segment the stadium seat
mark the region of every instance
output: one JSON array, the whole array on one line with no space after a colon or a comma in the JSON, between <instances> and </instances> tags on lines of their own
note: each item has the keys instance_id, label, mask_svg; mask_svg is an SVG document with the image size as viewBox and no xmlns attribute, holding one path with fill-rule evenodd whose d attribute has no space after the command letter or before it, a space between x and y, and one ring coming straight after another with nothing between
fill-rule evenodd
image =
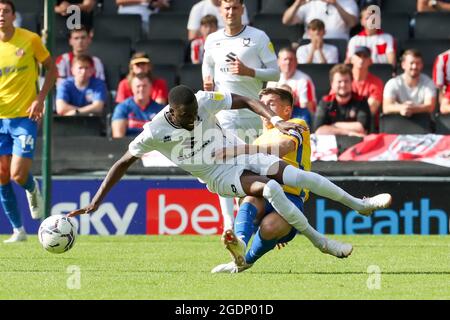
<instances>
[{"instance_id":1,"label":"stadium seat","mask_svg":"<svg viewBox=\"0 0 450 320\"><path fill-rule=\"evenodd\" d=\"M166 80L169 90L175 86L176 86L177 82L177 67L173 65L169 64L159 65L161 64L154 64L152 73L153 73L155 77L162 78Z\"/></svg>"},{"instance_id":2,"label":"stadium seat","mask_svg":"<svg viewBox=\"0 0 450 320\"><path fill-rule=\"evenodd\" d=\"M289 7L288 3L290 3L290 1L282 0L261 0L261 8L260 13L273 14L283 14L285 10Z\"/></svg>"},{"instance_id":3,"label":"stadium seat","mask_svg":"<svg viewBox=\"0 0 450 320\"><path fill-rule=\"evenodd\" d=\"M435 120L436 128L435 133L437 134L450 135L450 114L441 114L439 113L435 115Z\"/></svg>"},{"instance_id":4,"label":"stadium seat","mask_svg":"<svg viewBox=\"0 0 450 320\"><path fill-rule=\"evenodd\" d=\"M104 129L103 117L99 116L54 116L53 118L52 135L60 137L63 136L100 136Z\"/></svg>"},{"instance_id":5,"label":"stadium seat","mask_svg":"<svg viewBox=\"0 0 450 320\"><path fill-rule=\"evenodd\" d=\"M381 10L381 12L390 13L405 13L411 15L415 12L416 12L416 6L417 0L396 0L394 1L390 0L384 1L382 1Z\"/></svg>"},{"instance_id":6,"label":"stadium seat","mask_svg":"<svg viewBox=\"0 0 450 320\"><path fill-rule=\"evenodd\" d=\"M13 2L15 6L16 11L20 12L21 14L24 13L35 13L35 14L44 12L44 0L31 0L33 1L27 0L13 0Z\"/></svg>"},{"instance_id":7,"label":"stadium seat","mask_svg":"<svg viewBox=\"0 0 450 320\"><path fill-rule=\"evenodd\" d=\"M169 13L167 12L176 13L180 13L185 14L189 13L193 5L200 1L198 0L171 0L170 3L170 7L165 11L160 12L163 13Z\"/></svg>"},{"instance_id":8,"label":"stadium seat","mask_svg":"<svg viewBox=\"0 0 450 320\"><path fill-rule=\"evenodd\" d=\"M426 113L419 114L415 114L409 118L402 116L398 114L380 114L380 133L399 134L424 134L431 133L431 118L430 114Z\"/></svg>"},{"instance_id":9,"label":"stadium seat","mask_svg":"<svg viewBox=\"0 0 450 320\"><path fill-rule=\"evenodd\" d=\"M410 39L410 16L405 13L382 13L381 27L383 31L390 34L398 41L404 41Z\"/></svg>"},{"instance_id":10,"label":"stadium seat","mask_svg":"<svg viewBox=\"0 0 450 320\"><path fill-rule=\"evenodd\" d=\"M432 69L433 64L437 55L449 49L450 45L450 40L426 39L411 39L401 43L400 55L404 50L413 48L417 49L422 53L424 60L424 73L431 77Z\"/></svg>"},{"instance_id":11,"label":"stadium seat","mask_svg":"<svg viewBox=\"0 0 450 320\"><path fill-rule=\"evenodd\" d=\"M298 64L296 68L303 72L304 72L310 76L315 86L316 92L316 96L318 102L323 96L328 94L330 90L329 72L333 65L334 64Z\"/></svg>"},{"instance_id":12,"label":"stadium seat","mask_svg":"<svg viewBox=\"0 0 450 320\"><path fill-rule=\"evenodd\" d=\"M192 64L185 64L180 67L179 72L179 76L180 84L186 85L192 88L195 92L203 89L202 73L201 66L200 64L196 65Z\"/></svg>"},{"instance_id":13,"label":"stadium seat","mask_svg":"<svg viewBox=\"0 0 450 320\"><path fill-rule=\"evenodd\" d=\"M244 3L247 10L248 17L251 23L253 21L253 17L258 13L260 8L259 7L259 0L245 0Z\"/></svg>"},{"instance_id":14,"label":"stadium seat","mask_svg":"<svg viewBox=\"0 0 450 320\"><path fill-rule=\"evenodd\" d=\"M345 60L347 48L347 40L343 39L324 39L325 43L327 43L335 46L338 48L339 62L343 62ZM307 44L310 43L310 39L301 39L300 44L301 45Z\"/></svg>"},{"instance_id":15,"label":"stadium seat","mask_svg":"<svg viewBox=\"0 0 450 320\"><path fill-rule=\"evenodd\" d=\"M271 41L273 43L276 53L278 53L281 48L286 47L291 47L291 42L287 39L283 38L279 39L278 38L275 38L271 39Z\"/></svg>"},{"instance_id":16,"label":"stadium seat","mask_svg":"<svg viewBox=\"0 0 450 320\"><path fill-rule=\"evenodd\" d=\"M55 18L54 23L54 28L55 38L68 39L69 33L69 31L66 25L66 18L59 15L55 15L54 18Z\"/></svg>"},{"instance_id":17,"label":"stadium seat","mask_svg":"<svg viewBox=\"0 0 450 320\"><path fill-rule=\"evenodd\" d=\"M378 77L382 80L384 84L394 76L394 69L392 65L390 64L374 64L370 66L370 72Z\"/></svg>"},{"instance_id":18,"label":"stadium seat","mask_svg":"<svg viewBox=\"0 0 450 320\"><path fill-rule=\"evenodd\" d=\"M150 27L148 38L151 39L180 39L186 41L187 39L187 29L188 13L181 14L175 13L167 13L163 14L158 14L152 15L150 22Z\"/></svg>"},{"instance_id":19,"label":"stadium seat","mask_svg":"<svg viewBox=\"0 0 450 320\"><path fill-rule=\"evenodd\" d=\"M106 0L100 0L99 3L101 10L102 14L111 15L117 14L118 12L118 7L116 3L116 1Z\"/></svg>"},{"instance_id":20,"label":"stadium seat","mask_svg":"<svg viewBox=\"0 0 450 320\"><path fill-rule=\"evenodd\" d=\"M142 38L141 30L142 24L140 15L118 14L113 15L99 15L95 17L94 24L94 41L119 37L120 38L129 38L132 42L136 42Z\"/></svg>"},{"instance_id":21,"label":"stadium seat","mask_svg":"<svg viewBox=\"0 0 450 320\"><path fill-rule=\"evenodd\" d=\"M266 32L270 39L275 38L281 39L285 38L292 42L297 41L303 34L301 25L287 26L282 24L281 18L281 14L265 14L259 13L254 16L253 22L253 26Z\"/></svg>"},{"instance_id":22,"label":"stadium seat","mask_svg":"<svg viewBox=\"0 0 450 320\"><path fill-rule=\"evenodd\" d=\"M414 37L417 39L445 39L450 40L450 12L425 12L421 13L417 13L415 17L416 21L414 31ZM447 45L450 46L450 44Z\"/></svg>"},{"instance_id":23,"label":"stadium seat","mask_svg":"<svg viewBox=\"0 0 450 320\"><path fill-rule=\"evenodd\" d=\"M149 56L153 64L168 64L179 65L183 63L185 58L185 53L187 46L185 42L179 39L158 39L154 40L139 41L135 45L135 51L142 51L146 52Z\"/></svg>"},{"instance_id":24,"label":"stadium seat","mask_svg":"<svg viewBox=\"0 0 450 320\"><path fill-rule=\"evenodd\" d=\"M21 13L22 20L22 24L21 27L28 30L36 33L40 33L40 25L38 15L35 13L25 12L27 13Z\"/></svg>"}]
</instances>

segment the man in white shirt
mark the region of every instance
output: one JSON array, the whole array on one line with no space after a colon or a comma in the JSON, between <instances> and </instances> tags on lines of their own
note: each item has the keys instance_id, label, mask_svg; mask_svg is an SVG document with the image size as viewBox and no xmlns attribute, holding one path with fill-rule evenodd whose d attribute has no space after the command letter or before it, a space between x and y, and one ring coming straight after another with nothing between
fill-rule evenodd
<instances>
[{"instance_id":1,"label":"man in white shirt","mask_svg":"<svg viewBox=\"0 0 450 320\"><path fill-rule=\"evenodd\" d=\"M209 190L226 197L243 197L247 195L258 197L264 197L285 220L304 235L314 244L323 239L309 224L302 211L287 198L280 183L295 187L305 188L317 194L337 201L368 217L374 210L388 207L392 201L391 195L383 194L370 198L360 199L352 196L325 178L315 173L295 168L274 155L261 153L258 146L251 151L249 145L237 145L220 138L227 134L216 123L215 114L221 110L247 108L267 119L283 133L299 137L299 130L307 130L299 124L286 122L266 106L257 100L227 93L199 91L196 95L189 87L181 85L172 89L169 94L169 104L149 122L144 127L144 131L130 143L128 150L111 168L90 204L85 207L71 212L68 217L95 212L110 190L123 176L129 167L147 152L156 150L170 159L181 168L189 172L207 185ZM232 254L237 268L245 266L245 242L230 232L231 239L225 243ZM344 247L348 249L349 245L336 242L333 247L334 255L343 257L349 255L351 250L342 253ZM239 149L245 151L240 154Z\"/></svg>"},{"instance_id":2,"label":"man in white shirt","mask_svg":"<svg viewBox=\"0 0 450 320\"><path fill-rule=\"evenodd\" d=\"M423 61L421 53L417 50L413 49L409 49L404 52L401 59L401 65L404 73L388 81L385 86L383 96L383 113L387 114L392 113L396 113L406 117L409 117L417 113L427 113L431 114L434 110L435 102L436 89L432 80L427 75L420 73L423 69Z\"/></svg>"},{"instance_id":3,"label":"man in white shirt","mask_svg":"<svg viewBox=\"0 0 450 320\"><path fill-rule=\"evenodd\" d=\"M295 51L289 47L281 48L278 54L278 63L281 73L279 82L271 81L267 83L267 87L279 87L286 84L290 87L294 100L292 117L301 118L311 124L311 116L315 113L316 103L315 88L310 76L297 69L297 65Z\"/></svg>"},{"instance_id":4,"label":"man in white shirt","mask_svg":"<svg viewBox=\"0 0 450 320\"><path fill-rule=\"evenodd\" d=\"M320 19L314 19L308 23L307 31L308 35L311 40L310 44L303 45L298 48L296 53L297 59L297 64L313 63L330 64L334 64L339 62L339 56L337 47L333 45L324 43L325 25Z\"/></svg>"},{"instance_id":5,"label":"man in white shirt","mask_svg":"<svg viewBox=\"0 0 450 320\"><path fill-rule=\"evenodd\" d=\"M395 40L390 34L384 33L381 29L377 29L372 26L369 19L372 13L367 5L361 11L361 18L360 22L363 27L363 31L351 38L348 44L346 63L349 63L351 58L354 54L357 47L368 47L371 51L372 63L388 63L394 65L396 64Z\"/></svg>"},{"instance_id":6,"label":"man in white shirt","mask_svg":"<svg viewBox=\"0 0 450 320\"><path fill-rule=\"evenodd\" d=\"M222 0L220 6L221 20L225 22L225 27L211 34L207 38L204 46L205 50L202 67L202 73L205 91L227 91L251 98L258 99L258 93L262 89L264 81L277 81L279 77L279 71L273 46L265 32L242 23L242 15L244 11L243 0ZM232 131L234 135L250 144L262 131L262 123L260 117L248 109L239 110L221 111L217 116L221 126L225 129ZM220 198L225 229L232 227L234 219L234 204L233 199Z\"/></svg>"},{"instance_id":7,"label":"man in white shirt","mask_svg":"<svg viewBox=\"0 0 450 320\"><path fill-rule=\"evenodd\" d=\"M307 24L314 19L321 19L325 24L325 29L326 31L325 38L336 38L348 40L350 29L356 25L358 21L358 16L359 12L357 4L354 0L314 0L310 1L304 0L296 0L284 13L282 19L283 24L292 25L300 23ZM307 37L306 32L303 38Z\"/></svg>"},{"instance_id":8,"label":"man in white shirt","mask_svg":"<svg viewBox=\"0 0 450 320\"><path fill-rule=\"evenodd\" d=\"M188 30L188 40L192 40L199 36L200 24L201 19L205 16L210 14L216 16L218 23L218 28L223 28L225 24L224 25L224 20L220 12L220 6L221 0L202 0L195 4L190 11L187 28ZM244 11L242 14L242 22L245 26L249 24L248 14L246 9L244 5Z\"/></svg>"}]
</instances>

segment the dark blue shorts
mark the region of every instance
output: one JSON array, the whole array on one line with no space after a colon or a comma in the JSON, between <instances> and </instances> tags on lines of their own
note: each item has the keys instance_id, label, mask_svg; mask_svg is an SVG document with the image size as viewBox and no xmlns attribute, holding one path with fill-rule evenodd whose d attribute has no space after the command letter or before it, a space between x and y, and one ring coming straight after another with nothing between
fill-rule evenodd
<instances>
[{"instance_id":1,"label":"dark blue shorts","mask_svg":"<svg viewBox=\"0 0 450 320\"><path fill-rule=\"evenodd\" d=\"M33 158L35 149L37 133L37 122L26 117L20 118L0 119L0 156L13 154L25 158Z\"/></svg>"}]
</instances>

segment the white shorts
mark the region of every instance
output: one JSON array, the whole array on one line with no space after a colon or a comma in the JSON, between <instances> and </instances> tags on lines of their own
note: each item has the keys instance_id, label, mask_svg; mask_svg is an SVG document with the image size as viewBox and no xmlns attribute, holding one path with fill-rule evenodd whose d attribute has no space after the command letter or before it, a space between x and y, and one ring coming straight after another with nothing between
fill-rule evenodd
<instances>
[{"instance_id":1,"label":"white shorts","mask_svg":"<svg viewBox=\"0 0 450 320\"><path fill-rule=\"evenodd\" d=\"M261 153L251 155L241 155L233 159L234 164L224 164L218 165L214 173L207 182L207 189L224 197L243 197L247 195L244 191L241 183L240 178L244 170L248 170L262 176L267 176L269 170L273 165L282 160L274 155L269 155Z\"/></svg>"}]
</instances>

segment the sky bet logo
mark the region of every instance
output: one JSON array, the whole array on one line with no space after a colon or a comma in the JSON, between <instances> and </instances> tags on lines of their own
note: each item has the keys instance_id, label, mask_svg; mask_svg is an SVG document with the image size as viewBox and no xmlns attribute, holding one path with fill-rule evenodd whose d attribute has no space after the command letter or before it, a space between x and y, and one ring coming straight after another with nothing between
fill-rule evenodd
<instances>
[{"instance_id":1,"label":"sky bet logo","mask_svg":"<svg viewBox=\"0 0 450 320\"><path fill-rule=\"evenodd\" d=\"M319 198L316 202L316 212L317 216L316 225L318 231L322 233L347 234L415 234L430 234L430 227L432 224L436 226L436 233L444 235L448 234L449 226L449 218L446 212L442 210L430 208L430 200L427 198L423 198L418 202L404 202L401 208L398 212L392 209L387 209L375 211L371 217L365 217L352 210L345 215L340 211L326 208L327 201ZM418 231L416 227L421 227Z\"/></svg>"}]
</instances>

